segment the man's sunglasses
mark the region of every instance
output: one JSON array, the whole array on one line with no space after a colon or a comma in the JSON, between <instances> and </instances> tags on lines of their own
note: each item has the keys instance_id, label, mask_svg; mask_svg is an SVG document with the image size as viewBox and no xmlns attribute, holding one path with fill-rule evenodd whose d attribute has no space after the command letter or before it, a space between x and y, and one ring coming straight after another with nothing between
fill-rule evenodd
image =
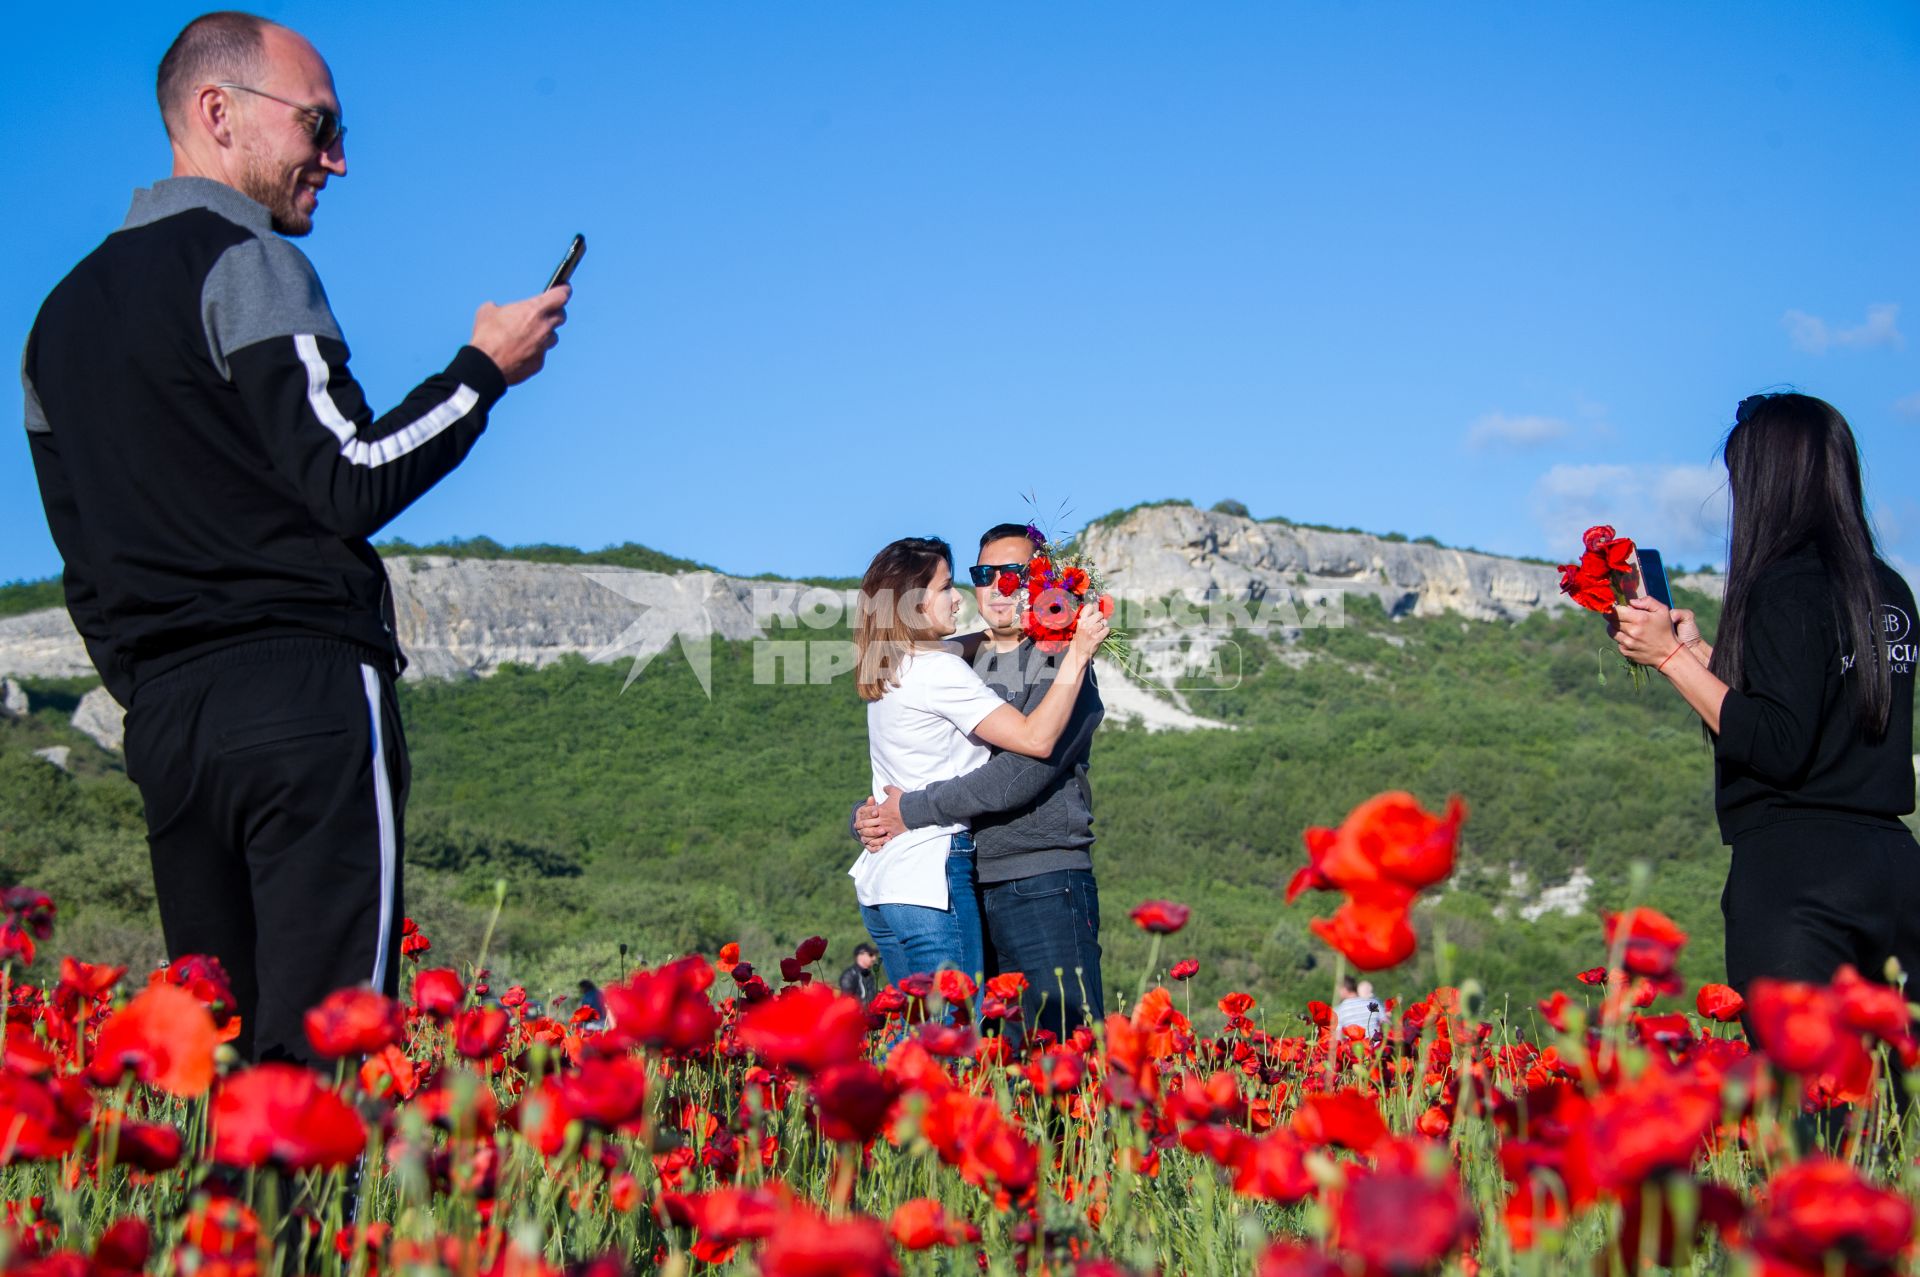
<instances>
[{"instance_id":1,"label":"man's sunglasses","mask_svg":"<svg viewBox=\"0 0 1920 1277\"><path fill-rule=\"evenodd\" d=\"M970 569L970 576L973 584L977 587L984 587L994 583L1002 573L1012 572L1024 583L1029 568L1023 563L1008 563L1006 564L975 564Z\"/></svg>"},{"instance_id":2,"label":"man's sunglasses","mask_svg":"<svg viewBox=\"0 0 1920 1277\"><path fill-rule=\"evenodd\" d=\"M310 136L317 149L323 153L329 151L335 144L343 141L347 131L338 113L328 108L296 102L262 90L236 83L224 82L212 86L224 89L238 90L266 98L294 108L311 117Z\"/></svg>"}]
</instances>

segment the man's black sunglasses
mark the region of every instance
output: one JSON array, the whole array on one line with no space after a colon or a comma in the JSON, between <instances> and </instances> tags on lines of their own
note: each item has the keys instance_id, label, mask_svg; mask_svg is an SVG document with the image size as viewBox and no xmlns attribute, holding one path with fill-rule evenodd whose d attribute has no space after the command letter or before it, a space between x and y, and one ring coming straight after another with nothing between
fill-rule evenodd
<instances>
[{"instance_id":1,"label":"man's black sunglasses","mask_svg":"<svg viewBox=\"0 0 1920 1277\"><path fill-rule=\"evenodd\" d=\"M296 102L253 87L230 82L222 82L213 87L228 89L235 89L266 98L294 108L308 115L311 119L310 132L313 143L322 154L344 139L346 129L338 113L328 108Z\"/></svg>"},{"instance_id":2,"label":"man's black sunglasses","mask_svg":"<svg viewBox=\"0 0 1920 1277\"><path fill-rule=\"evenodd\" d=\"M1023 563L1008 563L1006 564L975 564L970 569L970 576L973 584L977 587L984 587L994 583L1002 573L1011 572L1024 583L1029 568Z\"/></svg>"}]
</instances>

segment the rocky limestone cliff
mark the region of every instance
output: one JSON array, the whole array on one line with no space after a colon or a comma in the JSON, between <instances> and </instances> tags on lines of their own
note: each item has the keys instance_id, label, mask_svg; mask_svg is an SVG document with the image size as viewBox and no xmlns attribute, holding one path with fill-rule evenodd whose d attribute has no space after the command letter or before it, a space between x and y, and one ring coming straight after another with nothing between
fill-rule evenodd
<instances>
[{"instance_id":1,"label":"rocky limestone cliff","mask_svg":"<svg viewBox=\"0 0 1920 1277\"><path fill-rule=\"evenodd\" d=\"M1139 507L1114 522L1096 524L1083 534L1083 544L1116 589L1133 598L1155 598L1178 594L1197 602L1209 597L1254 601L1326 590L1376 597L1390 615L1430 616L1451 613L1480 621L1517 621L1537 609L1570 606L1559 591L1559 575L1553 566L1412 542L1392 541L1366 534L1323 531L1281 522L1266 522L1179 505ZM1685 577L1680 583L1718 593L1718 577Z\"/></svg>"},{"instance_id":2,"label":"rocky limestone cliff","mask_svg":"<svg viewBox=\"0 0 1920 1277\"><path fill-rule=\"evenodd\" d=\"M704 573L669 574L623 568L409 555L389 559L400 639L409 659L408 679L485 677L509 662L544 667L571 653L606 663L661 652L678 638L809 637L795 616L847 616L848 592ZM1140 508L1087 529L1083 543L1120 591L1135 600L1180 596L1257 602L1330 590L1373 596L1393 615L1455 614L1482 621L1512 621L1543 607L1564 606L1554 568L1490 555L1208 512L1184 505ZM90 677L94 671L64 609L0 618L0 675L36 678ZM1114 677L1107 680L1110 717L1159 730L1217 726L1176 696L1170 702ZM75 725L107 748L118 748L119 715L103 690L85 698ZM1717 592L1718 578L1695 577L1682 582Z\"/></svg>"}]
</instances>

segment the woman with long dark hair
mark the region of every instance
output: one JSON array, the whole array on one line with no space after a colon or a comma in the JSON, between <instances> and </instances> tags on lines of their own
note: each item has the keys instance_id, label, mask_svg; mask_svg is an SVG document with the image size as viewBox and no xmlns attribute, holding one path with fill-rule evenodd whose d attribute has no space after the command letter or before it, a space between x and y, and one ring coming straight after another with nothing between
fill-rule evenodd
<instances>
[{"instance_id":1,"label":"woman with long dark hair","mask_svg":"<svg viewBox=\"0 0 1920 1277\"><path fill-rule=\"evenodd\" d=\"M1915 606L1911 588L1877 554L1864 506L1857 448L1848 423L1830 404L1803 394L1757 395L1742 401L1723 447L1731 494L1731 540L1718 644L1706 644L1688 614L1642 598L1617 611L1617 643L1626 658L1659 669L1700 716L1714 744L1718 824L1733 853L1723 897L1728 982L1743 993L1756 976L1825 983L1845 963L1871 978L1890 978L1889 960L1910 974L1920 962L1920 846L1901 818L1915 809L1913 730Z\"/></svg>"},{"instance_id":2,"label":"woman with long dark hair","mask_svg":"<svg viewBox=\"0 0 1920 1277\"><path fill-rule=\"evenodd\" d=\"M1040 759L1051 753L1065 727L1093 655L1108 633L1108 624L1093 607L1084 609L1050 686L1030 716L1007 704L945 640L955 632L961 598L954 586L951 548L939 538L902 538L876 554L862 581L854 631L856 687L867 706L873 790L876 800L890 785L909 792L970 772L988 761L988 745ZM874 851L863 852L851 869L862 917L892 980L951 967L976 977L982 973L984 948L970 833L963 825L910 828Z\"/></svg>"}]
</instances>

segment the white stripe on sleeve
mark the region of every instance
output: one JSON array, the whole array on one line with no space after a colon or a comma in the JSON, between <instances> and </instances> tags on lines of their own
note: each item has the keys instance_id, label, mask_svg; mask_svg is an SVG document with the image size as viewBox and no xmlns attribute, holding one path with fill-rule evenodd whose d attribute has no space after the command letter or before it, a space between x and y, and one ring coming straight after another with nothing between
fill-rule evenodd
<instances>
[{"instance_id":1,"label":"white stripe on sleeve","mask_svg":"<svg viewBox=\"0 0 1920 1277\"><path fill-rule=\"evenodd\" d=\"M402 457L426 443L471 411L478 402L478 392L462 383L453 395L417 420L398 431L373 441L359 439L355 425L342 414L328 392L330 370L313 334L296 334L293 340L308 377L308 401L316 417L340 442L342 454L351 464L374 467Z\"/></svg>"}]
</instances>

